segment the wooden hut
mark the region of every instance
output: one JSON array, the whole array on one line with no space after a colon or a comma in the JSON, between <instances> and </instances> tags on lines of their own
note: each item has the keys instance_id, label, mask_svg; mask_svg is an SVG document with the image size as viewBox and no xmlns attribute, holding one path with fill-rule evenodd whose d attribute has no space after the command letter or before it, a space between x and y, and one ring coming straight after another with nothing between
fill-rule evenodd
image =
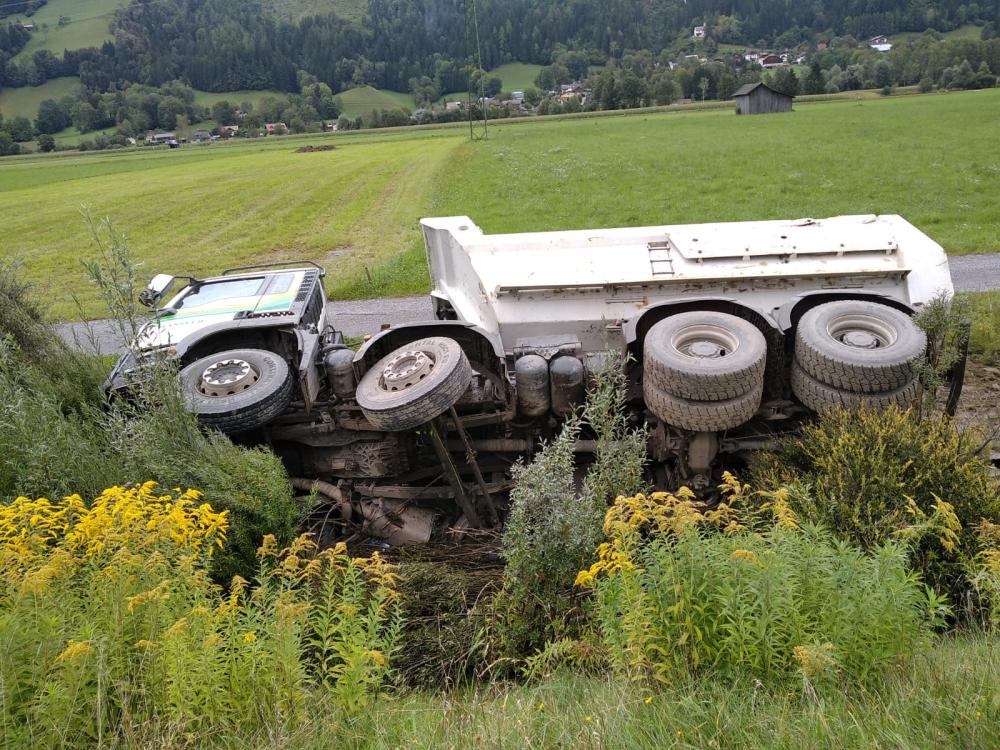
<instances>
[{"instance_id":1,"label":"wooden hut","mask_svg":"<svg viewBox=\"0 0 1000 750\"><path fill-rule=\"evenodd\" d=\"M761 82L744 85L733 94L736 104L736 111L737 115L783 112L792 112L793 97L775 90Z\"/></svg>"}]
</instances>

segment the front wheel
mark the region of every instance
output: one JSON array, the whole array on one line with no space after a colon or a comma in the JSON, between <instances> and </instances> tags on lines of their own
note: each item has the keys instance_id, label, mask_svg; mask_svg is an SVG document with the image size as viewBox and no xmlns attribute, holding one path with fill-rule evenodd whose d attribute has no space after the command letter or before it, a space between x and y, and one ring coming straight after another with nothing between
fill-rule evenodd
<instances>
[{"instance_id":1,"label":"front wheel","mask_svg":"<svg viewBox=\"0 0 1000 750\"><path fill-rule=\"evenodd\" d=\"M273 352L255 349L221 351L199 359L181 370L179 377L182 394L189 409L197 415L199 422L227 434L237 434L258 428L272 421L286 410L292 398L293 382L291 371L286 361Z\"/></svg>"},{"instance_id":2,"label":"front wheel","mask_svg":"<svg viewBox=\"0 0 1000 750\"><path fill-rule=\"evenodd\" d=\"M426 424L455 405L468 388L474 371L458 342L446 337L428 337L408 344L390 353L379 361L363 376L356 391L357 401L369 422L377 429L389 431L403 431Z\"/></svg>"}]
</instances>

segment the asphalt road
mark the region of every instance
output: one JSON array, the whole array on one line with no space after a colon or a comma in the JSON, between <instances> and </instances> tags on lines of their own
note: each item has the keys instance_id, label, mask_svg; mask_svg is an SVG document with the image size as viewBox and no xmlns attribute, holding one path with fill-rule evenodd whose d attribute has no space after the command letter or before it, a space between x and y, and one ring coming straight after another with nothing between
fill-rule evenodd
<instances>
[{"instance_id":1,"label":"asphalt road","mask_svg":"<svg viewBox=\"0 0 1000 750\"><path fill-rule=\"evenodd\" d=\"M361 336L379 331L383 324L396 325L430 318L432 311L429 297L386 298L360 301L334 302L327 303L336 327L347 336ZM951 273L956 291L975 291L1000 290L1000 253L975 255L955 256L949 259ZM120 337L108 321L99 320L88 323L69 323L56 325L55 330L67 342L89 351L96 349L102 354L117 353L124 347Z\"/></svg>"}]
</instances>

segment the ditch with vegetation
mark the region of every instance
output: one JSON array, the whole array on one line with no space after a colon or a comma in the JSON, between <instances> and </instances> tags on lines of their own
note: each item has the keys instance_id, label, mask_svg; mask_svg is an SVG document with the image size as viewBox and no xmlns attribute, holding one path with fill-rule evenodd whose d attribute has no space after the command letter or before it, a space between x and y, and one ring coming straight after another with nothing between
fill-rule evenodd
<instances>
[{"instance_id":1,"label":"ditch with vegetation","mask_svg":"<svg viewBox=\"0 0 1000 750\"><path fill-rule=\"evenodd\" d=\"M516 465L509 517L499 536L390 553L362 542L321 547L300 529L313 501L294 497L281 464L268 449L241 447L220 434L204 433L185 409L167 368L131 402L104 404L99 387L108 362L70 350L52 335L16 267L0 268L0 637L0 738L5 747L483 747L1000 747L1000 484L988 460L988 424L941 417L929 386L919 410L828 414L772 453L757 454L741 476L724 475L720 503L705 507L689 491L653 492L645 471L645 433L625 418L621 368L609 367L597 376L576 416L527 462ZM136 269L107 225L94 226L103 254L88 270L120 324L128 329ZM930 387L949 360L962 303L931 309L922 322L941 347L923 376ZM580 465L572 448L584 428L597 439L594 460ZM975 320L990 320L991 309L979 306Z\"/></svg>"}]
</instances>

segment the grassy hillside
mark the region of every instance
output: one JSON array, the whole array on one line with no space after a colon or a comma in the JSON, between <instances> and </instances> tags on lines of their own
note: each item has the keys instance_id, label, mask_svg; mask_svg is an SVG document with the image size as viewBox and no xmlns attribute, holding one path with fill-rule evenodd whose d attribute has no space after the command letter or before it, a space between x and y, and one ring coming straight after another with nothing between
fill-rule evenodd
<instances>
[{"instance_id":1,"label":"grassy hillside","mask_svg":"<svg viewBox=\"0 0 1000 750\"><path fill-rule=\"evenodd\" d=\"M196 91L195 102L203 106L210 107L215 103L221 101L227 101L236 106L248 101L257 106L261 99L270 96L281 98L288 95L284 92L273 90L240 90L225 92L214 92Z\"/></svg>"},{"instance_id":2,"label":"grassy hillside","mask_svg":"<svg viewBox=\"0 0 1000 750\"><path fill-rule=\"evenodd\" d=\"M944 38L950 40L980 40L983 26L972 24L967 24L950 31L942 33ZM924 34L917 32L903 32L891 36L890 41L895 44L901 44L914 39L919 38Z\"/></svg>"},{"instance_id":3,"label":"grassy hillside","mask_svg":"<svg viewBox=\"0 0 1000 750\"><path fill-rule=\"evenodd\" d=\"M34 120L40 103L47 99L57 100L71 93L79 83L79 77L64 77L51 80L37 87L26 87L0 90L0 111L6 118L21 115Z\"/></svg>"},{"instance_id":4,"label":"grassy hillside","mask_svg":"<svg viewBox=\"0 0 1000 750\"><path fill-rule=\"evenodd\" d=\"M108 28L114 9L128 4L128 0L50 0L31 17L14 17L5 21L15 20L36 25L36 31L18 58L27 55L38 49L48 49L59 56L64 49L78 49L93 46L98 46L111 37ZM68 22L62 26L58 25L60 17L68 17Z\"/></svg>"},{"instance_id":5,"label":"grassy hillside","mask_svg":"<svg viewBox=\"0 0 1000 750\"><path fill-rule=\"evenodd\" d=\"M416 107L411 95L403 93L378 89L368 86L364 86L343 92L338 95L342 103L344 114L349 117L355 117L371 110L396 109L406 109L412 111Z\"/></svg>"},{"instance_id":6,"label":"grassy hillside","mask_svg":"<svg viewBox=\"0 0 1000 750\"><path fill-rule=\"evenodd\" d=\"M526 88L535 86L534 81L542 66L522 63L508 63L490 71L491 74L500 77L505 91L522 90Z\"/></svg>"},{"instance_id":7,"label":"grassy hillside","mask_svg":"<svg viewBox=\"0 0 1000 750\"><path fill-rule=\"evenodd\" d=\"M149 272L168 267L203 274L224 266L272 258L313 257L336 269L327 282L334 297L418 293L428 288L418 218L430 215L468 214L488 232L520 231L883 212L902 214L951 252L1000 251L1000 219L994 200L1000 192L1000 159L993 145L1000 90L798 104L794 114L753 118L735 118L729 106L563 119L545 118L491 124L489 142L468 143L464 127L375 131L315 137L291 137L191 148L0 159L0 200L7 218L0 257L22 256L27 274L52 299L55 316L73 315L67 284L91 302L79 262L93 253L78 208L87 203L98 216L111 216L131 237ZM336 151L296 154L298 144L332 142Z\"/></svg>"},{"instance_id":8,"label":"grassy hillside","mask_svg":"<svg viewBox=\"0 0 1000 750\"><path fill-rule=\"evenodd\" d=\"M297 19L305 16L335 13L345 19L359 23L362 21L368 6L367 0L270 0L267 4L273 14L280 18Z\"/></svg>"},{"instance_id":9,"label":"grassy hillside","mask_svg":"<svg viewBox=\"0 0 1000 750\"><path fill-rule=\"evenodd\" d=\"M952 252L1000 251L1000 218L994 197L1000 193L1000 155L993 146L1000 89L977 92L796 105L796 112L781 116L735 117L730 108L686 114L556 121L536 120L529 126L491 126L489 142L464 144L456 153L435 207L442 215L468 213L488 232L526 231L671 223L879 213L901 213Z\"/></svg>"},{"instance_id":10,"label":"grassy hillside","mask_svg":"<svg viewBox=\"0 0 1000 750\"><path fill-rule=\"evenodd\" d=\"M95 252L79 208L87 205L97 217L110 216L130 237L134 248L150 273L160 270L208 274L251 258L256 262L293 257L312 257L335 269L328 281L335 295L349 288L356 294L417 293L427 287L417 220L428 213L435 174L461 140L461 131L440 131L417 137L327 137L338 149L320 153L296 153L297 146L318 140L287 137L173 150L136 149L92 154L41 155L0 161L0 195L9 242L2 243L0 259L18 256L26 259L25 273L53 303L51 313L57 317L75 314L69 290L80 293L92 314L100 314L92 289L85 283L80 262ZM366 280L365 267L371 268L373 286Z\"/></svg>"}]
</instances>

